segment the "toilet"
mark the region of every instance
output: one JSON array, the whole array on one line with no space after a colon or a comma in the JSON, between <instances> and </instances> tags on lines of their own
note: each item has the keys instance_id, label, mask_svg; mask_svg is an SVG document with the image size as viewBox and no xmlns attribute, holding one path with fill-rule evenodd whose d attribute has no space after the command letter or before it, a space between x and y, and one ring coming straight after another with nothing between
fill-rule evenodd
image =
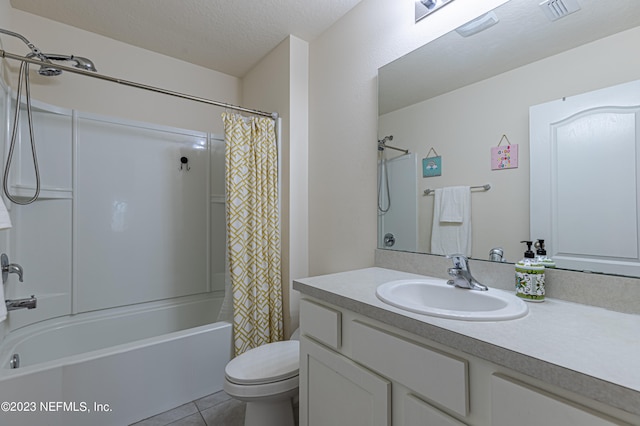
<instances>
[{"instance_id":1,"label":"toilet","mask_svg":"<svg viewBox=\"0 0 640 426\"><path fill-rule=\"evenodd\" d=\"M292 399L298 395L299 377L299 342L295 340L284 341L266 344L248 351L231 360L225 368L225 379L223 388L228 395L235 399L246 402L245 426L294 426L294 419Z\"/></svg>"}]
</instances>

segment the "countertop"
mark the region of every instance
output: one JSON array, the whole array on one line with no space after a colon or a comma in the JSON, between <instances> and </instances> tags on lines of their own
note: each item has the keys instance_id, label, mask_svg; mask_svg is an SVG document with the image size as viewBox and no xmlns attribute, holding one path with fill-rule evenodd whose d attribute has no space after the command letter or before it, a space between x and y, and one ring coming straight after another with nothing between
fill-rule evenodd
<instances>
[{"instance_id":1,"label":"countertop","mask_svg":"<svg viewBox=\"0 0 640 426\"><path fill-rule=\"evenodd\" d=\"M586 397L640 416L640 315L626 314L595 307L552 299L548 299L541 303L528 303L529 312L525 317L507 321L464 321L439 318L410 312L385 304L375 296L376 286L392 280L425 277L421 275L374 267L358 270L294 280L293 288L304 294L357 313L535 378Z\"/></svg>"}]
</instances>

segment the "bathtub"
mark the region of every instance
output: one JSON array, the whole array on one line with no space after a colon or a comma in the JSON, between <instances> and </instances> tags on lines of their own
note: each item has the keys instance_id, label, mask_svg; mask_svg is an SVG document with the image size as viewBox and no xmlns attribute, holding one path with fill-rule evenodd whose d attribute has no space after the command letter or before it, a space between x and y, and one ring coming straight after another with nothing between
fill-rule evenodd
<instances>
[{"instance_id":1,"label":"bathtub","mask_svg":"<svg viewBox=\"0 0 640 426\"><path fill-rule=\"evenodd\" d=\"M25 327L11 333L0 346L0 425L24 426L74 426L127 425L222 389L225 366L231 355L231 323L214 322L221 304L221 298L200 298L188 297L175 301L166 301L85 314L51 320ZM17 353L20 357L20 368L10 369L10 358Z\"/></svg>"}]
</instances>

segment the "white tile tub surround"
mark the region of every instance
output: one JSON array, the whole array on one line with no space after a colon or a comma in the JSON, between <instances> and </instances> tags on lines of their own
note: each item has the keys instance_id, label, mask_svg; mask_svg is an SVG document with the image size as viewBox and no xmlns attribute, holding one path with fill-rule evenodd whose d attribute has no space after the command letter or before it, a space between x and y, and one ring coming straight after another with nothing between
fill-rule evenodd
<instances>
[{"instance_id":1,"label":"white tile tub surround","mask_svg":"<svg viewBox=\"0 0 640 426\"><path fill-rule=\"evenodd\" d=\"M634 368L640 348L638 333L640 326L640 316L552 299L529 305L529 314L522 318L510 321L474 322L452 320L411 313L383 303L375 295L375 287L391 280L417 278L415 274L375 267L365 269L296 280L293 287L304 294L368 317L535 378L583 396L640 416L640 369Z\"/></svg>"},{"instance_id":2,"label":"white tile tub surround","mask_svg":"<svg viewBox=\"0 0 640 426\"><path fill-rule=\"evenodd\" d=\"M0 423L15 426L69 426L129 424L221 390L224 377L224 367L231 356L231 323L221 322L196 326L181 324L191 328L180 329L177 312L161 308L128 316L134 322L123 323L121 315L78 322L67 327L54 327L47 331L57 333L55 338L77 342L90 339L92 335L85 330L88 324L94 324L93 340L109 339L115 336L129 336L128 331L141 328L135 323L153 325L152 329L164 324L165 333L120 344L108 341L108 346L98 349L90 343L86 348L76 347L77 354L53 354L53 359L47 360L22 353L27 365L30 358L34 364L11 370L7 368L10 351L22 348L47 353L46 347L38 347L37 340L47 345L47 333L31 333L17 345L12 345L9 351L4 350L0 372L0 401L36 403L32 412L0 412ZM101 412L95 404L101 404L105 411ZM188 304L188 308L195 311L196 305ZM84 339L70 339L80 334ZM178 326L177 332L168 325ZM115 328L109 328L109 319Z\"/></svg>"}]
</instances>

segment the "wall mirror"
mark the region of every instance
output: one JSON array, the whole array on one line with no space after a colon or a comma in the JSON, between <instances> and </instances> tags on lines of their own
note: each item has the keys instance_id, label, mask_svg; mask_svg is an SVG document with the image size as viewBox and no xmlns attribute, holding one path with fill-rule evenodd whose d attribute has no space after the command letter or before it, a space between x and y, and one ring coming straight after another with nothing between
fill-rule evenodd
<instances>
[{"instance_id":1,"label":"wall mirror","mask_svg":"<svg viewBox=\"0 0 640 426\"><path fill-rule=\"evenodd\" d=\"M514 262L521 258L525 247L519 241L546 237L532 234L529 222L539 214L530 202L531 170L541 166L530 161L530 107L640 79L640 59L636 53L640 32L640 3L636 0L618 0L614 8L604 7L600 0L577 0L580 10L552 20L537 0L510 0L494 10L498 23L476 34L465 36L453 31L379 69L378 176L378 248L431 254L431 236L434 202L434 195L423 195L425 190L460 185L481 188L472 191L472 258L488 260L492 249L501 246L507 261ZM511 147L517 145L519 157L517 167L495 170L491 169L491 147L505 146L504 135ZM423 171L423 159L435 158L434 151L439 158L440 174ZM578 267L558 264L563 267L602 272L597 266L582 265ZM604 271L624 275L637 275L628 271ZM598 204L598 193L587 194ZM603 218L601 226L607 228L607 219ZM428 17L417 25L426 25ZM408 150L408 154L390 147ZM491 184L488 191L481 186Z\"/></svg>"}]
</instances>

